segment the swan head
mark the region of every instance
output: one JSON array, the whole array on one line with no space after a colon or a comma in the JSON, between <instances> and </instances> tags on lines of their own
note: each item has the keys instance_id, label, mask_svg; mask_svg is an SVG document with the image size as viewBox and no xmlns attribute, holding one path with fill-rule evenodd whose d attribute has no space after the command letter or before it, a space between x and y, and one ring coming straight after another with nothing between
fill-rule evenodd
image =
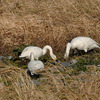
<instances>
[{"instance_id":1,"label":"swan head","mask_svg":"<svg viewBox=\"0 0 100 100\"><path fill-rule=\"evenodd\" d=\"M66 52L64 55L64 59L68 58L68 54Z\"/></svg>"},{"instance_id":2,"label":"swan head","mask_svg":"<svg viewBox=\"0 0 100 100\"><path fill-rule=\"evenodd\" d=\"M67 55L65 52L64 57L65 60L67 56Z\"/></svg>"},{"instance_id":3,"label":"swan head","mask_svg":"<svg viewBox=\"0 0 100 100\"><path fill-rule=\"evenodd\" d=\"M56 61L57 59L57 57L53 54L52 53L51 58Z\"/></svg>"},{"instance_id":4,"label":"swan head","mask_svg":"<svg viewBox=\"0 0 100 100\"><path fill-rule=\"evenodd\" d=\"M45 55L47 51L47 48L50 52L50 55L52 59L56 61L57 59L57 57L53 54L53 50L52 50L51 46L47 45L43 48L43 55Z\"/></svg>"}]
</instances>

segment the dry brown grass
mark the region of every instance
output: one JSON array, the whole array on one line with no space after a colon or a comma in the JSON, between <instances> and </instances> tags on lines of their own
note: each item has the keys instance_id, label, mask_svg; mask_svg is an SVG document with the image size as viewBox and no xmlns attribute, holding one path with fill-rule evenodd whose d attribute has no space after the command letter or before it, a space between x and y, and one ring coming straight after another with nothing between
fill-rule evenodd
<instances>
[{"instance_id":1,"label":"dry brown grass","mask_svg":"<svg viewBox=\"0 0 100 100\"><path fill-rule=\"evenodd\" d=\"M17 67L13 66L10 65L10 66L2 64L0 64L0 81L4 83L4 86L1 88L0 93L0 100L34 100L55 100L99 100L100 96L100 72L98 71L96 66L90 66L88 67L89 69L87 73L85 75L81 74L75 76L71 76L67 73L69 72L68 69L65 69L65 72L63 73L60 72L59 67L63 67L64 66L59 66L59 64L55 66L51 65L48 61L47 64L47 66L45 66L45 72L41 72L44 76L45 81L42 81L40 85L39 86L35 86L31 81L31 80L27 74L26 75L25 71Z\"/></svg>"},{"instance_id":2,"label":"dry brown grass","mask_svg":"<svg viewBox=\"0 0 100 100\"><path fill-rule=\"evenodd\" d=\"M71 39L77 36L88 36L100 43L100 1L98 0L0 0L0 55L6 55L11 54L13 49L18 45L24 44L28 45L32 44L41 47L45 46L47 44L51 45L54 50L54 53L60 52L63 56L64 52L66 43L71 41ZM89 71L84 75L80 74L75 76L70 76L69 73L68 75L69 71L68 69L64 69L64 74L60 71L59 67L64 67L60 65L54 66L47 62L45 68L45 72L43 73L45 80L38 86L36 86L29 81L31 81L30 77L26 74L24 70L12 65L7 65L0 63L0 100L55 100L99 100L100 96L100 71L96 71L96 66L91 66L89 67Z\"/></svg>"},{"instance_id":3,"label":"dry brown grass","mask_svg":"<svg viewBox=\"0 0 100 100\"><path fill-rule=\"evenodd\" d=\"M6 54L9 52L10 54L15 45L26 44L31 44L36 45L42 47L47 44L51 45L56 53L57 52L59 51L63 53L65 48L65 44L70 41L71 41L71 39L77 36L88 36L100 43L100 17L99 19L100 13L100 8L99 1L97 0L94 1L94 0L68 0L62 1L64 0L33 0L35 1L29 0L23 0L25 1L17 0L9 0L11 1L5 0L1 0L0 3L0 46L0 54Z\"/></svg>"}]
</instances>

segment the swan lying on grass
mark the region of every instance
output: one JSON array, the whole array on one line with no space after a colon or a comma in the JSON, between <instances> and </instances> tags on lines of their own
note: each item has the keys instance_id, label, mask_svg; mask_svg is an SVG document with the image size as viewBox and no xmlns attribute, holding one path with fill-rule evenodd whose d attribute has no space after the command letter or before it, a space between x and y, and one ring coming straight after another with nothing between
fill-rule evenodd
<instances>
[{"instance_id":1,"label":"swan lying on grass","mask_svg":"<svg viewBox=\"0 0 100 100\"><path fill-rule=\"evenodd\" d=\"M44 68L44 66L43 62L42 62L38 60L34 60L34 54L32 53L31 52L30 57L31 59L29 63L28 64L28 70L30 71L31 75L37 74L36 73L36 71Z\"/></svg>"},{"instance_id":2,"label":"swan lying on grass","mask_svg":"<svg viewBox=\"0 0 100 100\"><path fill-rule=\"evenodd\" d=\"M77 48L79 50L84 50L86 52L89 50L96 48L100 48L98 45L98 43L89 37L84 37L80 36L82 37L77 37L73 39L70 43L67 43L66 48L66 52L64 56L65 59L67 57L68 59L69 55L70 49L74 49Z\"/></svg>"},{"instance_id":3,"label":"swan lying on grass","mask_svg":"<svg viewBox=\"0 0 100 100\"><path fill-rule=\"evenodd\" d=\"M24 49L19 57L23 57L30 58L30 55L32 51L34 54L34 59L37 59L38 61L39 58L47 53L47 48L50 52L50 55L53 60L57 60L57 57L53 54L53 50L52 50L51 46L47 45L42 49L40 47L34 46L29 46Z\"/></svg>"}]
</instances>

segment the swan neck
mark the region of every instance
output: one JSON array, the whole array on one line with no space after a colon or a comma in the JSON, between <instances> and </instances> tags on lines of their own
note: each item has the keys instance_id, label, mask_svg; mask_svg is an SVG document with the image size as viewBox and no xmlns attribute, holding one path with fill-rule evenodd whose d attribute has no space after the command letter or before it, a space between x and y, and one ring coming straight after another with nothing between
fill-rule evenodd
<instances>
[{"instance_id":1,"label":"swan neck","mask_svg":"<svg viewBox=\"0 0 100 100\"><path fill-rule=\"evenodd\" d=\"M30 56L32 62L33 59L34 61L34 54L32 52Z\"/></svg>"},{"instance_id":2,"label":"swan neck","mask_svg":"<svg viewBox=\"0 0 100 100\"><path fill-rule=\"evenodd\" d=\"M48 45L46 45L43 49L43 54L44 56L47 52L48 49L50 51L50 55L54 54L53 53L52 48Z\"/></svg>"},{"instance_id":3,"label":"swan neck","mask_svg":"<svg viewBox=\"0 0 100 100\"><path fill-rule=\"evenodd\" d=\"M68 43L66 49L67 56L68 58L69 54L71 47L71 43Z\"/></svg>"}]
</instances>

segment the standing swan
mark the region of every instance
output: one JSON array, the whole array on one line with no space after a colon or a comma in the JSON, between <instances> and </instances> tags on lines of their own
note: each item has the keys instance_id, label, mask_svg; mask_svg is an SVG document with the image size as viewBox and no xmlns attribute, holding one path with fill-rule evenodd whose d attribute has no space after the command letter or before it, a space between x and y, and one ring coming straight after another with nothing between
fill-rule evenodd
<instances>
[{"instance_id":1,"label":"standing swan","mask_svg":"<svg viewBox=\"0 0 100 100\"><path fill-rule=\"evenodd\" d=\"M66 48L66 52L64 56L65 59L67 57L68 59L69 55L70 49L74 49L77 48L79 50L84 50L86 52L89 50L96 48L100 48L98 45L98 43L89 37L84 37L80 36L82 37L77 37L73 39L70 43L67 43Z\"/></svg>"},{"instance_id":2,"label":"standing swan","mask_svg":"<svg viewBox=\"0 0 100 100\"><path fill-rule=\"evenodd\" d=\"M42 49L40 47L34 46L29 46L24 49L19 57L23 57L30 58L30 55L32 51L34 54L34 59L37 59L38 60L41 56L46 54L48 48L49 52L50 50L50 55L53 60L57 60L56 56L53 54L53 50L52 50L51 46L47 45Z\"/></svg>"},{"instance_id":3,"label":"standing swan","mask_svg":"<svg viewBox=\"0 0 100 100\"><path fill-rule=\"evenodd\" d=\"M36 73L36 71L44 68L44 64L40 61L39 60L35 61L34 58L34 54L32 52L30 55L31 60L28 64L28 70L30 71L31 75L37 74Z\"/></svg>"}]
</instances>

